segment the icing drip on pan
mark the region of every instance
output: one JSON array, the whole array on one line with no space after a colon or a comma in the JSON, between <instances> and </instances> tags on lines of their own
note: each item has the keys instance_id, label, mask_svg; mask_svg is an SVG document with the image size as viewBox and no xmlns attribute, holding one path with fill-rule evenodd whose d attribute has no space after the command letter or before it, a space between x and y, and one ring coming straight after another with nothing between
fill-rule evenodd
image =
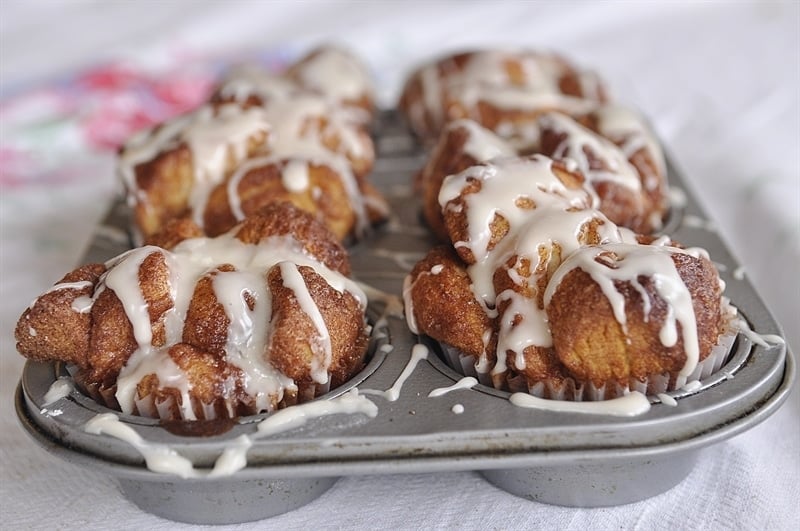
<instances>
[{"instance_id":1,"label":"icing drip on pan","mask_svg":"<svg viewBox=\"0 0 800 531\"><path fill-rule=\"evenodd\" d=\"M209 478L229 476L247 466L247 452L257 439L299 427L313 419L336 414L350 415L361 414L373 419L379 411L376 405L354 389L336 398L311 402L294 406L273 413L258 424L256 433L249 435L241 435L231 441L217 459L213 468L209 470L196 469L191 461L178 453L168 445L146 441L133 428L122 421L116 414L108 413L96 415L83 426L87 433L99 435L104 434L128 443L141 454L148 469L157 473L176 475L182 478Z\"/></svg>"}]
</instances>

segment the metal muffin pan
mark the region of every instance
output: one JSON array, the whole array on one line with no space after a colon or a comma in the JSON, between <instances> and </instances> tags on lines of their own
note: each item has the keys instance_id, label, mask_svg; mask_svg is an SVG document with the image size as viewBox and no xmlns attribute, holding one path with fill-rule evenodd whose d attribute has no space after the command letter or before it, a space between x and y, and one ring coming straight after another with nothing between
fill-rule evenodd
<instances>
[{"instance_id":1,"label":"metal muffin pan","mask_svg":"<svg viewBox=\"0 0 800 531\"><path fill-rule=\"evenodd\" d=\"M781 407L794 380L794 359L783 344L758 345L739 333L727 363L695 390L671 392L678 405L666 405L655 399L647 413L625 418L520 408L508 402L509 394L479 385L429 398L431 390L451 386L462 377L440 360L435 344L411 371L413 347L423 341L409 332L400 309L403 277L435 242L419 219L419 201L413 197L411 181L426 157L392 111L382 113L377 129L378 160L371 179L384 191L393 209L392 219L364 241L350 248L354 277L371 288L369 315L374 327L368 365L355 379L315 401L329 400L355 388L378 408L374 418L362 413L330 415L309 420L303 426L258 438L258 425L269 414L201 426L205 436L192 436L154 420L113 412L146 443L165 448L191 461L195 469L209 471L219 457L245 436L253 438L245 467L227 476L183 478L149 470L140 451L120 438L86 433L84 424L97 414L112 412L74 390L50 405L43 397L65 369L58 364L27 362L16 395L16 411L25 430L48 451L73 462L105 471L119 481L123 494L146 511L174 520L195 523L230 523L257 520L300 507L322 494L342 475L479 470L488 481L517 496L552 504L589 507L625 504L664 492L686 477L703 448L722 441L758 424ZM756 333L779 335L783 333L688 191L675 167L670 165L670 187L686 199L675 202L666 231L687 245L705 247L720 268L728 296ZM129 248L126 207L118 202L98 229L83 262L103 261ZM382 392L394 387L400 393L393 402Z\"/></svg>"}]
</instances>

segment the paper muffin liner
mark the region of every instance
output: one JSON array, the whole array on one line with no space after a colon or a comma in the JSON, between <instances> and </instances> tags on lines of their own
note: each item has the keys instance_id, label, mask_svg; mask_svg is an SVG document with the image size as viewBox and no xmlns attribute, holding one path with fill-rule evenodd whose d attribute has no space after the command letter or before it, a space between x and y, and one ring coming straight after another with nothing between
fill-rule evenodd
<instances>
[{"instance_id":1,"label":"paper muffin liner","mask_svg":"<svg viewBox=\"0 0 800 531\"><path fill-rule=\"evenodd\" d=\"M448 365L459 373L477 378L480 383L503 391L528 393L539 398L572 401L594 401L605 400L623 396L632 391L637 391L650 396L677 390L690 382L707 378L722 367L728 358L736 335L735 330L728 330L722 335L707 357L699 362L692 373L685 377L667 373L653 375L642 381L631 377L625 386L615 382L609 382L599 387L590 382L580 383L571 378L552 378L529 383L523 375L511 375L507 372L493 375L490 370L486 372L479 372L476 368L476 356L464 354L456 348L446 344L441 344L445 359Z\"/></svg>"},{"instance_id":2,"label":"paper muffin liner","mask_svg":"<svg viewBox=\"0 0 800 531\"><path fill-rule=\"evenodd\" d=\"M489 386L493 386L492 378L490 370L482 371L478 371L478 358L473 355L468 355L463 353L458 349L447 344L441 343L441 345L449 366L465 376L470 376L476 378L480 384Z\"/></svg>"},{"instance_id":3,"label":"paper muffin liner","mask_svg":"<svg viewBox=\"0 0 800 531\"><path fill-rule=\"evenodd\" d=\"M264 411L259 411L252 407L250 411L243 411L242 404L229 398L221 397L210 403L201 402L192 398L191 414L187 416L187 411L176 398L178 391L159 395L153 394L142 397L136 393L132 415L169 421L215 420L262 413L280 409L308 401L330 392L330 379L324 384L313 383L299 386L295 389L285 389L282 398L275 407ZM115 395L117 390L116 385L110 387L83 381L79 378L75 378L80 390L99 404L118 411L122 410ZM74 378L76 372L70 371ZM173 388L164 388L168 391Z\"/></svg>"}]
</instances>

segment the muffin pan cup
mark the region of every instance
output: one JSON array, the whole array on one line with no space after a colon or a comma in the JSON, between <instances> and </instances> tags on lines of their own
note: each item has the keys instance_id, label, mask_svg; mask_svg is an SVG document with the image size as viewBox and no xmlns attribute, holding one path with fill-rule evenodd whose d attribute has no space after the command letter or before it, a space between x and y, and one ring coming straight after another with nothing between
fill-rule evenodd
<instances>
[{"instance_id":1,"label":"muffin pan cup","mask_svg":"<svg viewBox=\"0 0 800 531\"><path fill-rule=\"evenodd\" d=\"M448 387L464 378L445 364L439 346L410 334L402 314L402 282L408 271L436 242L419 219L419 202L412 193L412 177L426 158L392 112L382 113L377 132L378 158L372 179L388 198L393 208L392 219L368 238L350 248L354 278L368 287L373 335L368 366L352 380L311 403L334 399L358 388L359 400L372 402L378 411L374 417L361 412L310 416L302 425L266 436L259 432L259 424L271 415L250 416L224 425L209 425L205 436L190 436L151 419L115 413L75 391L47 405L44 398L53 383L66 372L59 364L27 362L15 399L21 425L43 448L72 462L101 470L118 479L124 495L144 510L174 520L196 523L232 523L261 519L300 507L321 495L342 475L478 470L496 486L521 497L551 504L588 507L626 504L664 492L685 478L704 448L750 429L776 411L786 398L794 379L794 358L783 343L757 344L740 332L725 366L704 380L700 389L670 391L677 405L667 405L652 397L650 410L633 418L518 408L508 400L509 394L480 384L431 397L431 391ZM760 334L783 335L777 324L688 191L678 171L670 165L670 186L686 198L676 202L664 231L689 246L705 247L719 267L727 285L725 293L752 329ZM146 444L164 449L191 462L198 477L185 478L148 469L141 451L121 438L86 432L85 423L100 413L113 413ZM117 203L97 232L83 262L103 261L128 248L126 206ZM220 456L241 441L244 435L253 442L246 452L247 465L231 474L205 477Z\"/></svg>"}]
</instances>

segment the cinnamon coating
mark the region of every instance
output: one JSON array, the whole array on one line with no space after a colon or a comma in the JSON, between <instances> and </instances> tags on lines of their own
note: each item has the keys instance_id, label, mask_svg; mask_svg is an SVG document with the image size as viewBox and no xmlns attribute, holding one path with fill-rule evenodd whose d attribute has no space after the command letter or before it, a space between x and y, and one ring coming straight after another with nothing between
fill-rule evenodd
<instances>
[{"instance_id":1,"label":"cinnamon coating","mask_svg":"<svg viewBox=\"0 0 800 531\"><path fill-rule=\"evenodd\" d=\"M415 332L439 339L467 354L477 358L486 357L488 362L493 362L494 342L494 321L488 317L473 293L470 279L464 264L452 250L445 246L439 246L432 249L410 272L405 289L405 298L413 303L405 308L415 325ZM441 311L446 307L449 311Z\"/></svg>"},{"instance_id":2,"label":"cinnamon coating","mask_svg":"<svg viewBox=\"0 0 800 531\"><path fill-rule=\"evenodd\" d=\"M124 412L184 419L225 417L270 410L313 397L322 389L342 384L360 368L367 346L364 293L344 275L350 270L346 252L330 231L306 213L286 203L270 205L220 238L188 238L164 235L175 243L171 251L155 247L136 248L102 265L85 266L70 274L21 315L16 332L19 352L33 359L69 362L80 368L76 379L89 394Z\"/></svg>"},{"instance_id":3,"label":"cinnamon coating","mask_svg":"<svg viewBox=\"0 0 800 531\"><path fill-rule=\"evenodd\" d=\"M59 357L68 363L78 363L83 360L89 348L89 330L92 322L89 313L81 309L80 299L91 295L101 276L105 271L105 266L101 264L88 264L68 273L50 290L44 293L24 311L15 328L15 337L18 341L17 350L25 356L33 360L42 361ZM72 306L78 307L77 312Z\"/></svg>"},{"instance_id":4,"label":"cinnamon coating","mask_svg":"<svg viewBox=\"0 0 800 531\"><path fill-rule=\"evenodd\" d=\"M206 235L214 236L222 233L268 202L288 200L331 224L340 239L363 236L370 223L379 223L388 218L388 204L366 178L375 160L375 152L368 128L372 110L372 88L365 70L351 54L338 48L324 47L311 52L280 75L258 70L242 69L232 72L207 104L192 112L137 135L121 148L119 171L125 183L136 229L141 241L148 242L173 219L191 218ZM281 169L290 161L303 161L314 178L280 178L286 186L264 185L263 180L245 175L270 164Z\"/></svg>"},{"instance_id":5,"label":"cinnamon coating","mask_svg":"<svg viewBox=\"0 0 800 531\"><path fill-rule=\"evenodd\" d=\"M531 125L537 133L528 142L516 146L476 123L468 120L454 121L446 127L423 167L417 175L417 186L422 195L424 217L432 231L443 241L448 239L439 202L439 193L446 178L470 167L497 157L521 156L538 153L559 160L564 160L569 171L581 174L582 185L592 197L593 205L604 213L615 223L641 233L648 233L660 227L667 210L666 176L660 149L638 116L622 108L604 109L584 116L594 127L604 127L620 145L564 115L544 112ZM626 157L626 150L632 153Z\"/></svg>"},{"instance_id":6,"label":"cinnamon coating","mask_svg":"<svg viewBox=\"0 0 800 531\"><path fill-rule=\"evenodd\" d=\"M445 228L454 246L438 247L415 266L406 281L408 322L416 330L481 361L477 371L489 374L496 388L528 389L542 397L576 399L611 398L647 383L651 392L661 392L660 382L666 377L670 386L681 385L717 343L725 328L725 311L718 274L712 263L696 250L685 250L668 237L641 235L620 227L593 206L592 196L584 189L583 175L568 168L568 164L539 155L526 158L496 157L445 179L438 196Z\"/></svg>"},{"instance_id":7,"label":"cinnamon coating","mask_svg":"<svg viewBox=\"0 0 800 531\"><path fill-rule=\"evenodd\" d=\"M622 300L624 307L624 322L620 322L610 299L590 273L579 267L572 269L561 279L548 304L547 311L554 346L560 362L577 382L590 382L598 388L610 382L626 388L632 378L644 383L653 375L670 374L673 381L687 363L689 348L687 338L697 335L698 361L705 360L717 342L723 321L718 273L708 258L662 247L691 299L690 318L674 324L678 332L673 345L662 341L663 329L668 326L675 309L655 285L657 279L643 274L628 280L613 280L613 288ZM616 268L623 258L612 249L600 252L595 260L599 268Z\"/></svg>"},{"instance_id":8,"label":"cinnamon coating","mask_svg":"<svg viewBox=\"0 0 800 531\"><path fill-rule=\"evenodd\" d=\"M580 70L556 54L525 51L480 50L453 54L421 66L409 76L401 95L399 106L414 133L427 144L436 139L446 124L459 118L469 118L507 137L514 136L541 113L548 111L560 111L575 115L586 113L596 104L605 102L607 98L602 84L594 74Z\"/></svg>"}]
</instances>

